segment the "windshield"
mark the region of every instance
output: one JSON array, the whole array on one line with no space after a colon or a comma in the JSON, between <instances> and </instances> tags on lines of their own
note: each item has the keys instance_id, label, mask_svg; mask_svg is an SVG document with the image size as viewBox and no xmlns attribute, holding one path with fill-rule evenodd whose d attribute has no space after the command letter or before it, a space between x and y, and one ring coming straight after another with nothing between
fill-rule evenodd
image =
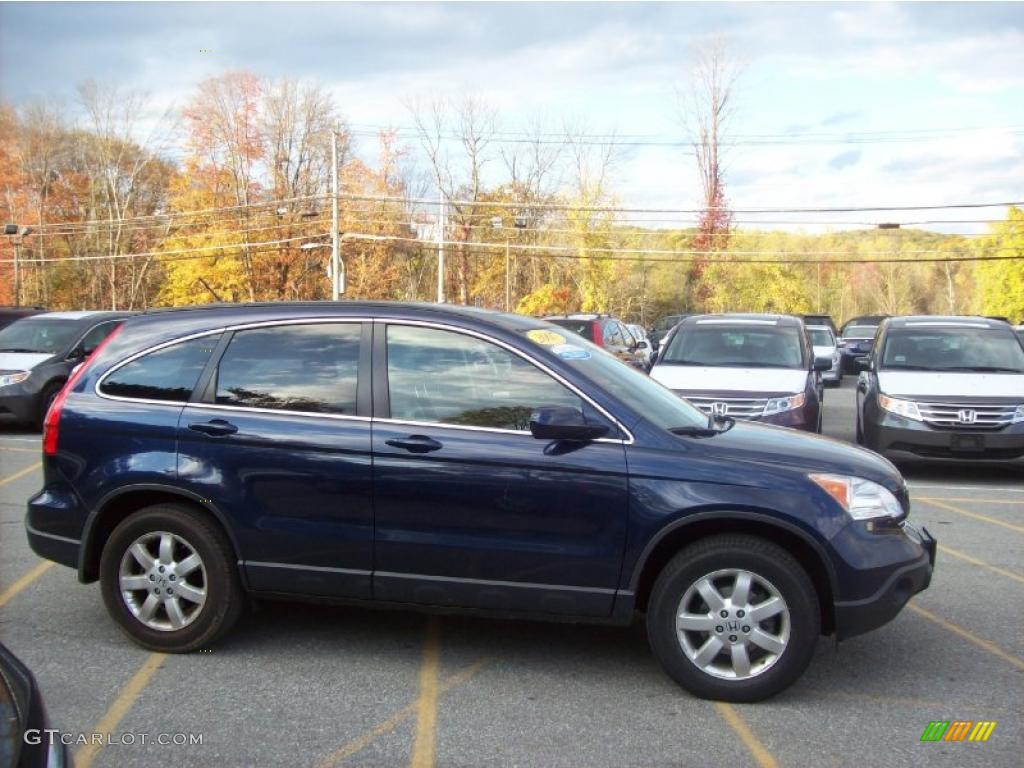
<instances>
[{"instance_id":1,"label":"windshield","mask_svg":"<svg viewBox=\"0 0 1024 768\"><path fill-rule=\"evenodd\" d=\"M691 427L705 428L708 424L708 417L699 410L662 385L593 344L577 339L570 339L568 343L549 343L556 340L540 336L540 341L534 341L537 346L558 357L656 426L669 430Z\"/></svg>"},{"instance_id":2,"label":"windshield","mask_svg":"<svg viewBox=\"0 0 1024 768\"><path fill-rule=\"evenodd\" d=\"M811 328L809 331L813 346L834 346L835 342L832 334L830 330L822 328Z\"/></svg>"},{"instance_id":3,"label":"windshield","mask_svg":"<svg viewBox=\"0 0 1024 768\"><path fill-rule=\"evenodd\" d=\"M847 327L843 334L843 338L869 339L873 338L877 330L877 326L861 325Z\"/></svg>"},{"instance_id":4,"label":"windshield","mask_svg":"<svg viewBox=\"0 0 1024 768\"><path fill-rule=\"evenodd\" d=\"M655 326L656 330L663 331L667 331L673 327L685 317L684 315L669 315L660 319Z\"/></svg>"},{"instance_id":5,"label":"windshield","mask_svg":"<svg viewBox=\"0 0 1024 768\"><path fill-rule=\"evenodd\" d=\"M575 333L590 341L594 341L594 329L595 323L591 320L583 320L567 318L553 318L546 321L567 329Z\"/></svg>"},{"instance_id":6,"label":"windshield","mask_svg":"<svg viewBox=\"0 0 1024 768\"><path fill-rule=\"evenodd\" d=\"M80 325L77 321L68 319L45 319L27 318L15 322L0 331L0 352L46 353L54 354L64 349L74 340L80 329Z\"/></svg>"},{"instance_id":7,"label":"windshield","mask_svg":"<svg viewBox=\"0 0 1024 768\"><path fill-rule=\"evenodd\" d=\"M795 328L787 328L756 326L700 325L682 327L675 332L660 362L664 364L747 368L752 367L802 369L805 365L801 344Z\"/></svg>"},{"instance_id":8,"label":"windshield","mask_svg":"<svg viewBox=\"0 0 1024 768\"><path fill-rule=\"evenodd\" d=\"M1000 329L982 328L940 328L918 329L892 329L886 336L879 368L887 370L911 370L1010 373L1024 373L1024 349L1012 334Z\"/></svg>"}]
</instances>

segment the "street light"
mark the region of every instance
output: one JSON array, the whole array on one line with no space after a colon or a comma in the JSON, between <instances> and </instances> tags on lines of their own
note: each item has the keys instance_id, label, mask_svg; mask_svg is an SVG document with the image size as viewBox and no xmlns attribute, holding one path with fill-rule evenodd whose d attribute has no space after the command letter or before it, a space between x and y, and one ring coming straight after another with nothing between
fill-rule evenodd
<instances>
[{"instance_id":1,"label":"street light","mask_svg":"<svg viewBox=\"0 0 1024 768\"><path fill-rule=\"evenodd\" d=\"M29 226L20 226L14 223L8 223L4 225L4 236L10 236L14 252L14 293L15 307L20 306L21 294L20 263L20 248L22 239L33 232Z\"/></svg>"}]
</instances>

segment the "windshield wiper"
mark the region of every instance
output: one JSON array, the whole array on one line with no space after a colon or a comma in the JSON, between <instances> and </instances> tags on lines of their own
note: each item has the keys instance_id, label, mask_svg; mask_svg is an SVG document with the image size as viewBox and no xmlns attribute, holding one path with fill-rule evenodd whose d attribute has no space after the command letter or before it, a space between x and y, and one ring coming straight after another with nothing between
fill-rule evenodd
<instances>
[{"instance_id":1,"label":"windshield wiper","mask_svg":"<svg viewBox=\"0 0 1024 768\"><path fill-rule=\"evenodd\" d=\"M0 352L19 353L36 353L38 354L43 353L39 350L24 348L0 348Z\"/></svg>"},{"instance_id":2,"label":"windshield wiper","mask_svg":"<svg viewBox=\"0 0 1024 768\"><path fill-rule=\"evenodd\" d=\"M880 370L904 370L927 371L943 370L930 366L906 364L885 364Z\"/></svg>"},{"instance_id":3,"label":"windshield wiper","mask_svg":"<svg viewBox=\"0 0 1024 768\"><path fill-rule=\"evenodd\" d=\"M712 437L727 431L735 424L735 418L727 416L719 417L709 415L707 427L703 427L692 425L671 428L669 431L677 435L687 436L700 438L703 437ZM720 425L717 429L715 425Z\"/></svg>"}]
</instances>

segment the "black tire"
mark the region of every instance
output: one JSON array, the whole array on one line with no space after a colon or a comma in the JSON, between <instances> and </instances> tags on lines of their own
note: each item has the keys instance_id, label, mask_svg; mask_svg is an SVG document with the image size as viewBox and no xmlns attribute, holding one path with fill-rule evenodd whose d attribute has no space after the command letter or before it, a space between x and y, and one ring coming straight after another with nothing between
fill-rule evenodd
<instances>
[{"instance_id":1,"label":"black tire","mask_svg":"<svg viewBox=\"0 0 1024 768\"><path fill-rule=\"evenodd\" d=\"M54 382L47 385L42 392L39 400L40 406L34 426L41 431L45 422L45 418L50 406L63 387L64 382Z\"/></svg>"},{"instance_id":2,"label":"black tire","mask_svg":"<svg viewBox=\"0 0 1024 768\"><path fill-rule=\"evenodd\" d=\"M200 512L185 504L164 503L144 508L129 516L114 529L104 546L100 564L100 576L103 598L108 612L125 634L138 644L151 650L176 653L185 653L207 647L231 628L243 611L244 597L232 547L222 530ZM158 629L149 627L133 614L122 594L119 577L122 560L133 543L144 535L164 531L180 538L201 558L204 576L202 583L206 593L205 599L189 623L179 629Z\"/></svg>"},{"instance_id":3,"label":"black tire","mask_svg":"<svg viewBox=\"0 0 1024 768\"><path fill-rule=\"evenodd\" d=\"M820 611L816 592L806 572L786 550L761 538L740 533L710 537L699 541L681 551L669 561L660 574L652 590L647 613L647 632L654 655L668 674L681 686L698 697L731 702L751 702L766 699L785 689L800 677L811 660L820 631ZM727 569L741 569L771 583L785 602L789 612L789 640L774 661L759 673L745 679L724 679L705 671L686 655L676 627L676 617L681 601L690 587L706 576Z\"/></svg>"},{"instance_id":4,"label":"black tire","mask_svg":"<svg viewBox=\"0 0 1024 768\"><path fill-rule=\"evenodd\" d=\"M856 424L855 441L857 445L864 446L865 442L864 435L861 423L859 408L856 417Z\"/></svg>"}]
</instances>

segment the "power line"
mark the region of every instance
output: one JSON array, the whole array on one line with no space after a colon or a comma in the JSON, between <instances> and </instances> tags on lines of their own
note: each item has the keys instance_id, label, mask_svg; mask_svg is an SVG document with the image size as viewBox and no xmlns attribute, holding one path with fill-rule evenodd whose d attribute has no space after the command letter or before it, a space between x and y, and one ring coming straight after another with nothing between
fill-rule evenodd
<instances>
[{"instance_id":1,"label":"power line","mask_svg":"<svg viewBox=\"0 0 1024 768\"><path fill-rule=\"evenodd\" d=\"M833 264L946 263L1021 260L1024 254L1012 246L984 250L986 254L1010 250L1017 253L1008 256L988 255L950 256L947 251L932 249L918 249L901 252L916 258L897 258L883 252L874 252L869 255L882 258L806 258L812 256L843 257L848 251L731 251L724 254L697 250L624 248L493 243L450 240L425 242L416 238L364 233L345 233L344 240L417 244L427 251L438 245L483 249L501 253L507 248L539 257L616 261L646 261L653 263L772 264ZM20 263L78 262L149 257L174 261L167 258L207 252L272 246L309 239L309 235L262 242L215 245L165 251L154 251L137 253L19 259ZM13 263L15 259L2 259L0 263ZM647 260L645 256L663 257ZM948 254L939 259L938 254Z\"/></svg>"}]
</instances>

